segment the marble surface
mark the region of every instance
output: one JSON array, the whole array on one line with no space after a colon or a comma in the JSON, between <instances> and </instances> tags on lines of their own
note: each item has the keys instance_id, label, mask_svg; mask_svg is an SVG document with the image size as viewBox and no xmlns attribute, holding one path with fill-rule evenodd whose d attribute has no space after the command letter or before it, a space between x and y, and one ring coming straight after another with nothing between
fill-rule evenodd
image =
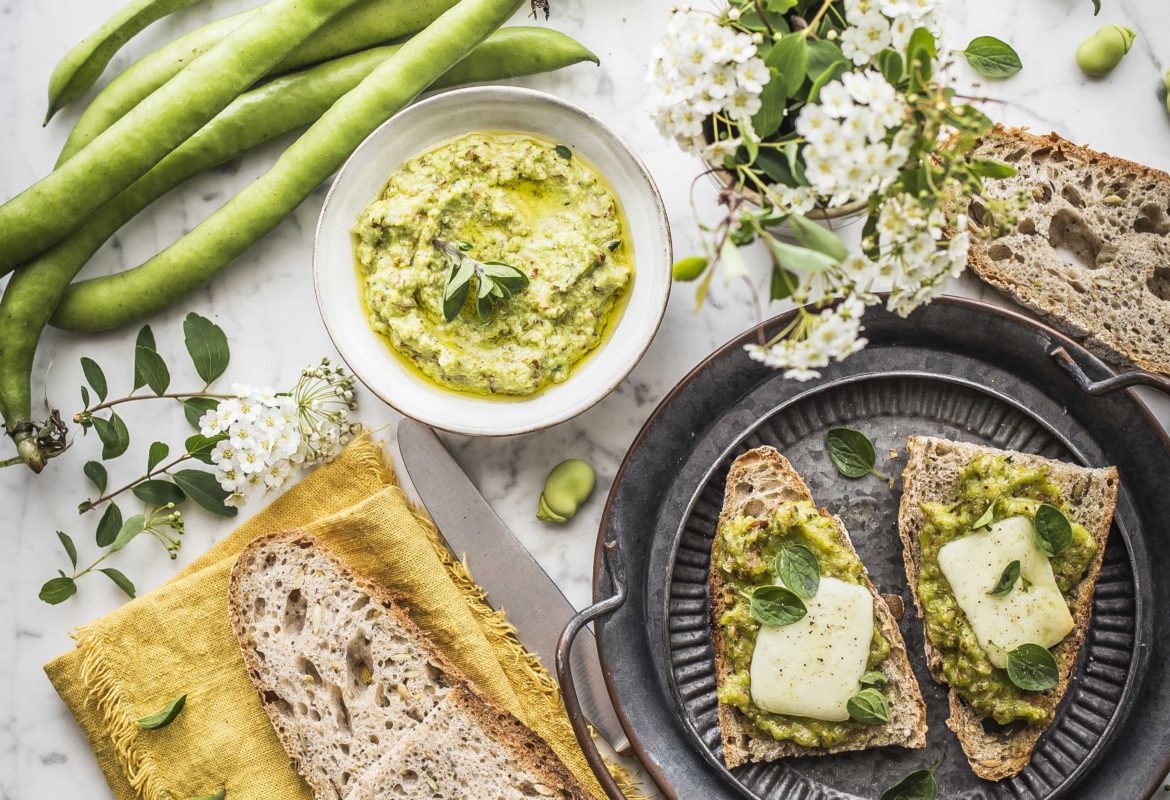
<instances>
[{"instance_id":1,"label":"marble surface","mask_svg":"<svg viewBox=\"0 0 1170 800\"><path fill-rule=\"evenodd\" d=\"M695 316L691 288L677 288L660 332L641 364L613 395L580 418L544 432L502 440L448 439L456 455L496 509L578 607L590 598L592 549L605 493L627 447L659 399L697 362L756 318L746 291L717 285L707 309ZM0 564L0 799L107 796L106 787L82 736L41 671L41 664L71 647L68 631L122 604L122 595L101 577L85 580L77 597L62 606L48 607L36 599L39 585L67 563L52 531L61 528L74 534L86 557L93 553L92 519L78 519L73 510L89 489L79 467L97 451L92 436L36 477L18 468L0 471L5 546ZM996 120L1060 132L1072 139L1170 170L1170 119L1158 95L1160 77L1170 63L1170 6L1163 0L1105 0L1101 17L1093 19L1090 0L992 0L979 4L950 0L950 38L960 46L975 35L994 34L1015 44L1026 66L1021 75L977 89L996 100L987 109ZM297 213L205 290L151 321L161 349L173 366L175 388L191 382L182 348L181 319L190 309L215 319L230 336L234 360L226 379L284 387L303 365L335 353L317 314L310 277L312 232L325 190L321 188ZM659 182L668 207L678 256L695 252L695 216L687 196L698 165L657 135L644 109L646 60L666 21L667 0L554 0L552 25L577 37L601 55L601 69L587 65L518 82L561 95L604 117L632 142ZM0 198L13 195L47 172L78 110L70 108L42 130L46 81L57 58L118 6L120 0L0 0ZM267 167L279 151L279 143L193 181L129 225L88 267L92 275L139 263L189 229ZM89 355L104 363L114 386L129 384L133 333L124 331L81 339L53 331L44 339L37 365L53 404L73 413L80 381L79 355ZM599 492L576 519L564 527L549 527L534 520L535 503L548 468L569 455L588 459L599 469ZM182 552L174 564L151 542L139 542L111 560L145 591L158 585L227 532L232 524L193 510ZM1104 22L1126 23L1140 32L1133 52L1111 76L1090 82L1073 65L1072 52L1082 38ZM134 439L129 453L111 469L111 484L134 477L151 439L181 442L187 423L166 403L141 403L126 414ZM133 42L113 65L119 68L183 31L250 5L246 0L210 0L156 25ZM395 414L363 392L360 417L392 441ZM972 280L962 279L952 292L1002 302ZM695 194L700 217L714 217L711 192L704 183ZM1161 420L1170 424L1170 402L1150 397ZM953 70L958 81L969 82L972 74L962 64ZM756 258L760 278L764 277L764 258Z\"/></svg>"}]
</instances>

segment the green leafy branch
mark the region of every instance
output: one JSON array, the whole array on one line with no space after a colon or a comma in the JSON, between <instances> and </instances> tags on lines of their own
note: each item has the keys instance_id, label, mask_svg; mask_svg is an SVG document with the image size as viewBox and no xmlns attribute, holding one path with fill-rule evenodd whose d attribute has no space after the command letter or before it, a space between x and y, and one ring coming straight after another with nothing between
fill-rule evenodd
<instances>
[{"instance_id":1,"label":"green leafy branch","mask_svg":"<svg viewBox=\"0 0 1170 800\"><path fill-rule=\"evenodd\" d=\"M111 567L100 567L110 556L126 547L132 540L145 533L153 537L163 544L173 560L179 547L184 525L181 512L176 511L172 502L160 508L147 507L144 513L132 516L118 526L114 539L99 557L84 569L78 569L78 551L71 537L62 531L56 532L73 570L70 576L58 569L58 576L47 581L39 591L39 599L53 606L63 602L77 593L77 580L96 571L105 575L129 597L134 599L136 592L134 584L123 572Z\"/></svg>"},{"instance_id":2,"label":"green leafy branch","mask_svg":"<svg viewBox=\"0 0 1170 800\"><path fill-rule=\"evenodd\" d=\"M207 436L199 431L201 417L229 395L209 392L211 385L226 372L231 353L223 330L206 318L192 312L183 321L184 341L196 373L203 382L203 388L187 392L171 392L171 371L158 349L150 326L141 328L135 341L133 387L127 395L111 399L105 370L94 360L84 356L80 363L87 383L79 389L84 408L73 417L85 433L94 429L102 445L100 460L88 460L82 471L94 486L98 496L81 501L77 509L80 515L105 506L95 529L95 542L104 552L86 568L78 568L78 550L70 536L59 530L58 537L72 566L71 575L58 569L58 576L43 584L39 597L50 605L63 602L77 593L77 580L96 571L106 575L130 597L135 596L134 584L119 570L101 564L145 532L161 543L172 559L177 557L185 524L180 506L190 500L211 513L227 517L235 516L238 510L223 503L229 497L212 472L182 466L195 462L211 465L214 447L227 438L226 434ZM111 491L106 463L122 456L131 444L129 428L113 407L133 402L160 399L176 400L196 432L185 440L183 453L171 459L171 446L158 440L150 444L144 473ZM143 503L143 512L125 517L117 501L129 493Z\"/></svg>"}]
</instances>

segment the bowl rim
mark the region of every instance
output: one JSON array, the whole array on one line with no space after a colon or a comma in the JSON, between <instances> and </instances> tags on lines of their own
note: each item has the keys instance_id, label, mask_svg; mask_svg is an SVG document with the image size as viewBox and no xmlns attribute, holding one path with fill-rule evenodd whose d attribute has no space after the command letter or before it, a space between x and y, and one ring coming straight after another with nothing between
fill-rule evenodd
<instances>
[{"instance_id":1,"label":"bowl rim","mask_svg":"<svg viewBox=\"0 0 1170 800\"><path fill-rule=\"evenodd\" d=\"M496 96L517 102L546 104L580 118L610 139L630 158L649 193L658 222L668 273L673 261L673 244L669 219L659 187L641 157L626 139L596 115L573 103L544 91L509 85L487 84L443 91L407 106L375 128L347 158L333 179L322 205L314 230L312 257L313 287L320 317L334 348L359 381L385 404L404 416L429 426L457 434L493 438L535 432L575 418L599 403L613 392L641 362L661 327L669 302L673 279L668 275L649 334L625 367L618 370L610 379L576 401L566 404L564 408L533 422L507 426L484 426L431 418L416 411L408 411L374 385L353 366L342 343L345 339L333 329L322 293L321 245L326 217L336 193L356 159L386 129L401 123L403 117L431 113L435 108L471 97ZM483 402L499 402L484 397ZM571 374L566 383L574 380Z\"/></svg>"}]
</instances>

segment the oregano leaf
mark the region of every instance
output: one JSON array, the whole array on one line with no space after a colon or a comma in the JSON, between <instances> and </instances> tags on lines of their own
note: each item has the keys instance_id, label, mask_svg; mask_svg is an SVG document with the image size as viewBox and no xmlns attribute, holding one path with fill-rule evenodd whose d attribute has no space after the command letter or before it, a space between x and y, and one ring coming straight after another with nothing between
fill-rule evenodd
<instances>
[{"instance_id":1,"label":"oregano leaf","mask_svg":"<svg viewBox=\"0 0 1170 800\"><path fill-rule=\"evenodd\" d=\"M799 597L788 589L775 585L766 585L757 588L752 592L750 600L750 612L753 619L763 625L778 627L794 624L806 616L807 608Z\"/></svg>"},{"instance_id":2,"label":"oregano leaf","mask_svg":"<svg viewBox=\"0 0 1170 800\"><path fill-rule=\"evenodd\" d=\"M187 695L184 694L155 713L141 718L137 721L140 728L147 731L161 729L166 727L174 721L182 711L185 705Z\"/></svg>"},{"instance_id":3,"label":"oregano leaf","mask_svg":"<svg viewBox=\"0 0 1170 800\"><path fill-rule=\"evenodd\" d=\"M1008 653L1007 672L1012 683L1025 691L1042 692L1055 688L1060 682L1060 672L1055 658L1049 650L1037 644L1022 644Z\"/></svg>"},{"instance_id":4,"label":"oregano leaf","mask_svg":"<svg viewBox=\"0 0 1170 800\"><path fill-rule=\"evenodd\" d=\"M993 36L979 36L972 40L965 50L960 51L972 68L982 76L992 78L1005 78L1017 74L1022 68L1022 63L1016 51L1008 44Z\"/></svg>"},{"instance_id":5,"label":"oregano leaf","mask_svg":"<svg viewBox=\"0 0 1170 800\"><path fill-rule=\"evenodd\" d=\"M865 434L857 430L846 428L833 428L828 431L826 440L830 458L840 474L850 478L860 478L874 470L876 463L876 452L873 444Z\"/></svg>"}]
</instances>

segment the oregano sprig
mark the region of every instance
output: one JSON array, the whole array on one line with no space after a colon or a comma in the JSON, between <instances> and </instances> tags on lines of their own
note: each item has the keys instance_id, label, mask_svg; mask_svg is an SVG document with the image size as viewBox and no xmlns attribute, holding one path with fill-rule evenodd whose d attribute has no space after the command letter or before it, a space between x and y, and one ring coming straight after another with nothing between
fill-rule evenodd
<instances>
[{"instance_id":1,"label":"oregano sprig","mask_svg":"<svg viewBox=\"0 0 1170 800\"><path fill-rule=\"evenodd\" d=\"M472 245L466 242L459 242L453 245L433 237L431 244L448 258L450 270L443 293L443 310L446 321L451 322L457 317L470 296L472 276L476 278L475 304L477 315L481 321L487 321L492 315L495 305L508 299L528 286L529 280L525 274L515 267L499 261L480 262L469 255Z\"/></svg>"}]
</instances>

